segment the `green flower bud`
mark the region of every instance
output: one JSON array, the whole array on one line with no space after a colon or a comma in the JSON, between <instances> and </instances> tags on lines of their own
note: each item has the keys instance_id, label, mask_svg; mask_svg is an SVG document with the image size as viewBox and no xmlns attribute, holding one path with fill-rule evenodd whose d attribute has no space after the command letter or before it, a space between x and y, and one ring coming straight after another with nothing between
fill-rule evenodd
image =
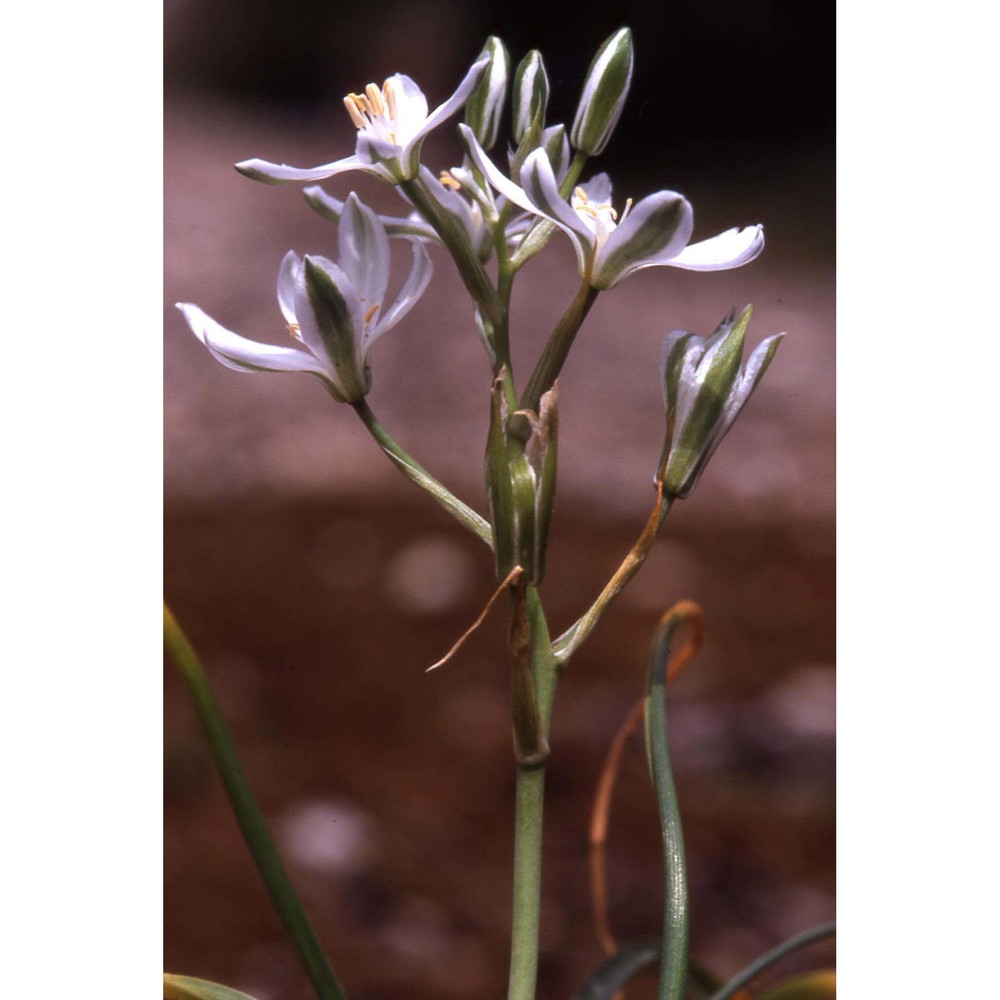
<instances>
[{"instance_id":1,"label":"green flower bud","mask_svg":"<svg viewBox=\"0 0 1000 1000\"><path fill-rule=\"evenodd\" d=\"M489 149L496 143L505 100L510 67L509 54L502 41L491 35L478 58L489 57L488 67L465 104L465 121L472 129L484 149Z\"/></svg>"},{"instance_id":2,"label":"green flower bud","mask_svg":"<svg viewBox=\"0 0 1000 1000\"><path fill-rule=\"evenodd\" d=\"M602 152L621 114L633 72L633 43L630 29L622 28L608 39L601 47L589 68L581 98L572 127L570 139L575 148L589 155L596 155Z\"/></svg>"},{"instance_id":3,"label":"green flower bud","mask_svg":"<svg viewBox=\"0 0 1000 1000\"><path fill-rule=\"evenodd\" d=\"M515 142L520 142L526 132L533 127L540 132L544 124L549 94L549 84L541 54L536 50L532 50L523 59L515 72L513 87L513 116L512 131Z\"/></svg>"},{"instance_id":4,"label":"green flower bud","mask_svg":"<svg viewBox=\"0 0 1000 1000\"><path fill-rule=\"evenodd\" d=\"M684 331L675 331L665 338L661 361L667 424L666 437L656 479L663 481L664 493L668 498L683 498L693 490L710 457L732 425L773 358L783 334L778 334L764 340L750 356L745 371L741 372L744 339L753 310L749 305L737 318L735 310L731 311L708 340Z\"/></svg>"}]
</instances>

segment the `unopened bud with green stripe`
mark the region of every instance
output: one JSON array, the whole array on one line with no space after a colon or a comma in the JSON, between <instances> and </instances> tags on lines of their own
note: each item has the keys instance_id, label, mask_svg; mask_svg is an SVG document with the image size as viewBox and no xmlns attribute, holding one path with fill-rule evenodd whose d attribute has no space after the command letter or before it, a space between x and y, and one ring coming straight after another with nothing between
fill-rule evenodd
<instances>
[{"instance_id":1,"label":"unopened bud with green stripe","mask_svg":"<svg viewBox=\"0 0 1000 1000\"><path fill-rule=\"evenodd\" d=\"M510 70L510 58L507 49L499 38L491 35L477 59L488 57L489 61L486 69L466 103L465 110L465 121L472 129L481 145L489 150L497 141L505 101Z\"/></svg>"},{"instance_id":2,"label":"unopened bud with green stripe","mask_svg":"<svg viewBox=\"0 0 1000 1000\"><path fill-rule=\"evenodd\" d=\"M540 134L543 127L549 98L549 83L540 52L532 50L524 58L515 71L513 86L513 111L512 132L514 140L519 143L530 128Z\"/></svg>"},{"instance_id":3,"label":"unopened bud with green stripe","mask_svg":"<svg viewBox=\"0 0 1000 1000\"><path fill-rule=\"evenodd\" d=\"M589 68L581 98L572 127L570 138L574 148L589 155L597 155L603 151L620 117L632 78L634 59L631 29L622 28L609 38L601 47Z\"/></svg>"},{"instance_id":4,"label":"unopened bud with green stripe","mask_svg":"<svg viewBox=\"0 0 1000 1000\"><path fill-rule=\"evenodd\" d=\"M674 331L665 338L661 359L667 426L665 443L655 481L662 480L664 496L680 499L690 494L715 450L732 425L772 360L783 334L777 334L766 339L752 352L745 369L741 371L745 335L751 318L752 307L747 306L738 317L734 308L708 340L686 331Z\"/></svg>"}]
</instances>

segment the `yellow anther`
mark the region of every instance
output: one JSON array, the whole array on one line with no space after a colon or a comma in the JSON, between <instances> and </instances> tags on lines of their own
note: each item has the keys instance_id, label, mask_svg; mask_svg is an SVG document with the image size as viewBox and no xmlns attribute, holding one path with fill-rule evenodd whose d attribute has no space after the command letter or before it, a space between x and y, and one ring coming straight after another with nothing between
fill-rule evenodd
<instances>
[{"instance_id":1,"label":"yellow anther","mask_svg":"<svg viewBox=\"0 0 1000 1000\"><path fill-rule=\"evenodd\" d=\"M396 100L393 86L389 80L386 80L383 85L383 93L389 112L390 117L394 122L397 114L396 105Z\"/></svg>"},{"instance_id":2,"label":"yellow anther","mask_svg":"<svg viewBox=\"0 0 1000 1000\"><path fill-rule=\"evenodd\" d=\"M376 115L381 116L385 107L380 89L374 83L370 83L365 89L367 97Z\"/></svg>"},{"instance_id":3,"label":"yellow anther","mask_svg":"<svg viewBox=\"0 0 1000 1000\"><path fill-rule=\"evenodd\" d=\"M361 110L365 113L371 116L375 114L371 103L365 93L359 95L355 95L355 100Z\"/></svg>"},{"instance_id":4,"label":"yellow anther","mask_svg":"<svg viewBox=\"0 0 1000 1000\"><path fill-rule=\"evenodd\" d=\"M610 205L605 205L600 207L607 211L610 215L613 221L617 221L618 215L615 209Z\"/></svg>"},{"instance_id":5,"label":"yellow anther","mask_svg":"<svg viewBox=\"0 0 1000 1000\"><path fill-rule=\"evenodd\" d=\"M628 198L626 201L625 206L623 210L619 224L624 222L632 206L633 202L633 198Z\"/></svg>"},{"instance_id":6,"label":"yellow anther","mask_svg":"<svg viewBox=\"0 0 1000 1000\"><path fill-rule=\"evenodd\" d=\"M375 314L381 305L377 304L370 307L364 316L364 321L366 324L370 323Z\"/></svg>"},{"instance_id":7,"label":"yellow anther","mask_svg":"<svg viewBox=\"0 0 1000 1000\"><path fill-rule=\"evenodd\" d=\"M582 187L579 186L574 189L574 194L577 199L585 204L587 203L589 199L585 191Z\"/></svg>"},{"instance_id":8,"label":"yellow anther","mask_svg":"<svg viewBox=\"0 0 1000 1000\"><path fill-rule=\"evenodd\" d=\"M363 130L368 126L368 123L362 115L357 102L356 95L351 94L344 98L344 104L353 123L357 128Z\"/></svg>"},{"instance_id":9,"label":"yellow anther","mask_svg":"<svg viewBox=\"0 0 1000 1000\"><path fill-rule=\"evenodd\" d=\"M461 186L459 183L448 170L445 170L440 173L439 178L442 185L453 190L460 190Z\"/></svg>"},{"instance_id":10,"label":"yellow anther","mask_svg":"<svg viewBox=\"0 0 1000 1000\"><path fill-rule=\"evenodd\" d=\"M289 334L295 339L300 339L300 327L298 323L288 323L286 326Z\"/></svg>"}]
</instances>

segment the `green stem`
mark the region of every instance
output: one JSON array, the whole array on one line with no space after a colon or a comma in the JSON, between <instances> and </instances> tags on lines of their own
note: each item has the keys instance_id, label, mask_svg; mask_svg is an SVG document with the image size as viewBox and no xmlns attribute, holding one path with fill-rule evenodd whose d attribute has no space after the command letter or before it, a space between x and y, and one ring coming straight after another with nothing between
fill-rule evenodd
<instances>
[{"instance_id":1,"label":"green stem","mask_svg":"<svg viewBox=\"0 0 1000 1000\"><path fill-rule=\"evenodd\" d=\"M623 590L640 569L651 549L659 528L665 519L671 504L669 498L659 501L651 514L641 535L591 607L564 633L554 642L554 654L560 665L565 666L575 652L587 639L608 607Z\"/></svg>"},{"instance_id":2,"label":"green stem","mask_svg":"<svg viewBox=\"0 0 1000 1000\"><path fill-rule=\"evenodd\" d=\"M519 403L519 409L537 411L541 396L552 387L564 364L577 333L599 293L599 289L593 288L585 278L578 294L555 327L533 372Z\"/></svg>"},{"instance_id":3,"label":"green stem","mask_svg":"<svg viewBox=\"0 0 1000 1000\"><path fill-rule=\"evenodd\" d=\"M371 435L407 478L430 494L436 502L471 532L492 548L492 532L488 522L456 497L400 446L386 429L379 422L366 401L363 399L352 406Z\"/></svg>"},{"instance_id":4,"label":"green stem","mask_svg":"<svg viewBox=\"0 0 1000 1000\"><path fill-rule=\"evenodd\" d=\"M541 885L545 766L543 762L535 765L518 765L516 793L512 938L508 1000L534 1000L537 978ZM532 661L542 734L547 740L559 667L552 655L548 628L536 588L529 586L526 590L526 607L531 630Z\"/></svg>"},{"instance_id":5,"label":"green stem","mask_svg":"<svg viewBox=\"0 0 1000 1000\"><path fill-rule=\"evenodd\" d=\"M497 292L472 246L464 229L447 211L443 210L427 189L420 177L400 183L401 188L419 212L434 229L455 260L461 277L469 292L480 307L492 327L502 326L504 321Z\"/></svg>"},{"instance_id":6,"label":"green stem","mask_svg":"<svg viewBox=\"0 0 1000 1000\"><path fill-rule=\"evenodd\" d=\"M508 1000L534 1000L537 976L540 902L545 763L532 766L518 765L516 792L513 913Z\"/></svg>"},{"instance_id":7,"label":"green stem","mask_svg":"<svg viewBox=\"0 0 1000 1000\"><path fill-rule=\"evenodd\" d=\"M345 995L318 940L284 866L242 768L219 706L196 654L169 609L164 607L165 642L189 689L231 805L245 841L277 912L289 935L320 1000L344 1000Z\"/></svg>"},{"instance_id":8,"label":"green stem","mask_svg":"<svg viewBox=\"0 0 1000 1000\"><path fill-rule=\"evenodd\" d=\"M792 952L835 934L836 924L831 922L806 931L794 936L758 958L725 984L723 988L711 996L708 1000L728 1000L737 992L742 989L764 971L777 963Z\"/></svg>"}]
</instances>

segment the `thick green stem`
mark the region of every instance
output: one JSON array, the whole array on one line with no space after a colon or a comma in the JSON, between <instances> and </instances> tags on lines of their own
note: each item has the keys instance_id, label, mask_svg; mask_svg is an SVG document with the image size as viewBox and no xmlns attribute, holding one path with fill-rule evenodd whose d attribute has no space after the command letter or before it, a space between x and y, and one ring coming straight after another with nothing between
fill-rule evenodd
<instances>
[{"instance_id":1,"label":"thick green stem","mask_svg":"<svg viewBox=\"0 0 1000 1000\"><path fill-rule=\"evenodd\" d=\"M541 874L545 764L518 767L516 794L513 913L508 1000L534 1000L537 976L541 889Z\"/></svg>"},{"instance_id":2,"label":"thick green stem","mask_svg":"<svg viewBox=\"0 0 1000 1000\"><path fill-rule=\"evenodd\" d=\"M537 976L539 926L541 898L542 848L545 766L543 762L535 765L518 765L516 795L512 942L508 1000L534 1000ZM559 667L552 655L548 628L536 588L529 586L526 590L526 608L531 630L532 662L542 735L547 740Z\"/></svg>"},{"instance_id":3,"label":"thick green stem","mask_svg":"<svg viewBox=\"0 0 1000 1000\"><path fill-rule=\"evenodd\" d=\"M344 1000L345 995L318 940L284 866L244 773L220 709L196 654L169 610L164 607L165 642L189 689L234 813L245 841L277 912L289 935L320 1000Z\"/></svg>"}]
</instances>

